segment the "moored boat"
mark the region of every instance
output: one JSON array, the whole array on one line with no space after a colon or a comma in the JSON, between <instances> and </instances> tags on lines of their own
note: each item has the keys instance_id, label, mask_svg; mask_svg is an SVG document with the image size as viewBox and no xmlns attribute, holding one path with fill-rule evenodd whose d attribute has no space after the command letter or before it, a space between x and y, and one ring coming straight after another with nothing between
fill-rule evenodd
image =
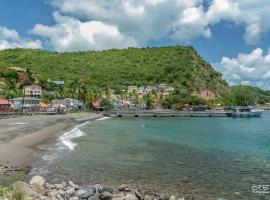
<instances>
[{"instance_id":1,"label":"moored boat","mask_svg":"<svg viewBox=\"0 0 270 200\"><path fill-rule=\"evenodd\" d=\"M262 113L263 115L263 110L254 109L253 107L248 107L246 108L238 108L234 109L231 113L231 117L237 118L256 117L261 117Z\"/></svg>"}]
</instances>

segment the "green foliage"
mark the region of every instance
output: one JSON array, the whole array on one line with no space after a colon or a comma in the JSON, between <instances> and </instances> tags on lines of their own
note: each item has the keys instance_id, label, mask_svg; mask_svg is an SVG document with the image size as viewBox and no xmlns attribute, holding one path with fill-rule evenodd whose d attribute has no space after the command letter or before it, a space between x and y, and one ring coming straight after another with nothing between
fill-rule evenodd
<instances>
[{"instance_id":1,"label":"green foliage","mask_svg":"<svg viewBox=\"0 0 270 200\"><path fill-rule=\"evenodd\" d=\"M104 98L103 98L100 103L100 106L105 108L110 109L113 107L109 100Z\"/></svg>"},{"instance_id":2,"label":"green foliage","mask_svg":"<svg viewBox=\"0 0 270 200\"><path fill-rule=\"evenodd\" d=\"M223 93L222 94L221 103L222 101L223 105L230 106L237 105L244 106L258 104L263 104L269 102L270 102L270 91L265 91L256 87L248 86L244 86L240 85L238 86L234 86L230 88L230 90Z\"/></svg>"},{"instance_id":3,"label":"green foliage","mask_svg":"<svg viewBox=\"0 0 270 200\"><path fill-rule=\"evenodd\" d=\"M159 83L178 84L189 90L195 90L206 89L218 91L228 85L222 80L221 75L217 72L206 62L198 55L194 48L187 46L176 46L174 47L148 48L137 49L139 48L130 48L122 50L115 49L103 51L74 52L72 53L61 53L29 49L12 49L0 51L0 67L18 66L27 69L29 68L36 76L43 80L62 80L69 84L75 80L83 79L93 87L102 88L102 89L109 88L121 90L126 88L127 85L151 85Z\"/></svg>"}]
</instances>

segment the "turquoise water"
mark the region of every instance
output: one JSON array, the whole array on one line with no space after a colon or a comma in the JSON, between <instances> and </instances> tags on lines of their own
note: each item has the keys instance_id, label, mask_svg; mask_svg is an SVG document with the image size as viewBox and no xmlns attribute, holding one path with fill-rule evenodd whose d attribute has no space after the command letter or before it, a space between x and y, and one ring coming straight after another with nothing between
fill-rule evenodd
<instances>
[{"instance_id":1,"label":"turquoise water","mask_svg":"<svg viewBox=\"0 0 270 200\"><path fill-rule=\"evenodd\" d=\"M54 182L65 179L71 179L79 183L86 184L100 183L111 186L119 185L123 183L149 191L160 191L166 194L191 193L201 199L270 199L270 194L261 195L252 193L252 185L270 185L270 113L264 113L262 118L237 119L227 118L113 118L91 122L73 130L58 140L56 144L45 144L40 146L41 150L36 155L32 174L39 173Z\"/></svg>"}]
</instances>

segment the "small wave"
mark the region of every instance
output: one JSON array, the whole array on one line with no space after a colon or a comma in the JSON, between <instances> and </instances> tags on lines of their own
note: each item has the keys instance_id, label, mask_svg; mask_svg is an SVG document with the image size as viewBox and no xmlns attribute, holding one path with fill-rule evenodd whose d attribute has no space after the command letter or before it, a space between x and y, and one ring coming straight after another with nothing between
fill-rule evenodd
<instances>
[{"instance_id":1,"label":"small wave","mask_svg":"<svg viewBox=\"0 0 270 200\"><path fill-rule=\"evenodd\" d=\"M87 122L82 124L78 126L77 126L71 130L65 133L61 136L60 136L58 140L62 142L61 143L65 145L68 149L73 150L74 150L77 145L76 143L72 142L73 139L84 136L86 134L78 128L82 127L89 122Z\"/></svg>"},{"instance_id":2,"label":"small wave","mask_svg":"<svg viewBox=\"0 0 270 200\"><path fill-rule=\"evenodd\" d=\"M77 145L76 143L72 142L72 139L80 137L84 135L84 132L83 132L77 127L75 128L70 131L65 133L64 135L60 136L59 140L67 147L71 150L75 150L74 149Z\"/></svg>"},{"instance_id":3,"label":"small wave","mask_svg":"<svg viewBox=\"0 0 270 200\"><path fill-rule=\"evenodd\" d=\"M108 119L110 119L110 117L103 117L98 119L95 121L100 121Z\"/></svg>"},{"instance_id":4,"label":"small wave","mask_svg":"<svg viewBox=\"0 0 270 200\"><path fill-rule=\"evenodd\" d=\"M29 122L17 122L19 123L15 123L7 124L10 126L22 125L26 125L31 123Z\"/></svg>"}]
</instances>

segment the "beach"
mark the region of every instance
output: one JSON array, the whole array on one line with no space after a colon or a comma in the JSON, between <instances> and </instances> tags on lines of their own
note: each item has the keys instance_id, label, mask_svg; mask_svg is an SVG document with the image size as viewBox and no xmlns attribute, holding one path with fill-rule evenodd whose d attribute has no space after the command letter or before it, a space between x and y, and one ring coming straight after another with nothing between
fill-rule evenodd
<instances>
[{"instance_id":1,"label":"beach","mask_svg":"<svg viewBox=\"0 0 270 200\"><path fill-rule=\"evenodd\" d=\"M101 117L101 115L89 113L77 113L73 114L53 115L27 116L18 118L0 119L0 168L11 167L17 167L22 168L27 166L31 166L31 161L35 146L49 139L55 138L62 134L66 131L70 129L74 126L81 123L97 119Z\"/></svg>"}]
</instances>

